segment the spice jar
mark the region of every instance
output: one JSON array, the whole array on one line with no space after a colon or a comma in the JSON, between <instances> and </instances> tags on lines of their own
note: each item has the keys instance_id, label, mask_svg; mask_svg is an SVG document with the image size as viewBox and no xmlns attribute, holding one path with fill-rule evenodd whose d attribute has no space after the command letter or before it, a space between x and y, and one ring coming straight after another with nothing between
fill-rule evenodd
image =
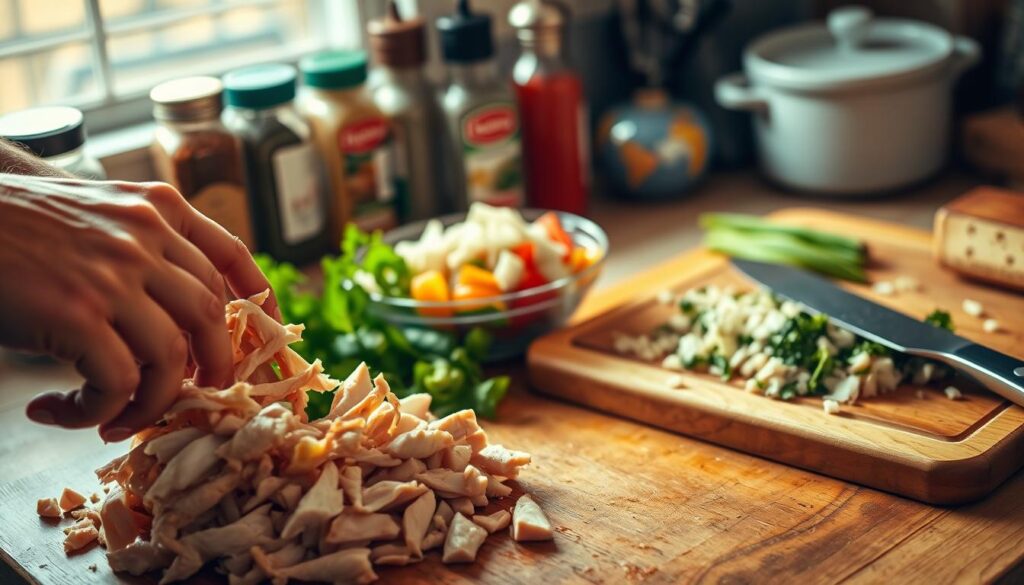
<instances>
[{"instance_id":1,"label":"spice jar","mask_svg":"<svg viewBox=\"0 0 1024 585\"><path fill-rule=\"evenodd\" d=\"M10 113L0 117L0 137L18 143L35 155L42 158L47 162L67 172L85 179L104 180L107 175L98 160L89 156L85 151L86 136L83 113L76 108L63 106L33 108Z\"/></svg>"},{"instance_id":2,"label":"spice jar","mask_svg":"<svg viewBox=\"0 0 1024 585\"><path fill-rule=\"evenodd\" d=\"M230 72L223 77L225 110L222 119L229 130L241 139L243 146L247 187L257 248L278 260L301 264L317 259L328 247L323 173L321 164L311 140L309 127L292 106L296 88L296 70L289 65L274 64L247 67Z\"/></svg>"},{"instance_id":3,"label":"spice jar","mask_svg":"<svg viewBox=\"0 0 1024 585\"><path fill-rule=\"evenodd\" d=\"M250 213L245 191L240 141L221 123L222 87L220 80L212 77L189 77L163 83L152 89L150 97L154 104L154 114L157 124L152 150L153 157L158 176L178 189L185 198L199 211L239 238L252 250L253 240Z\"/></svg>"},{"instance_id":4,"label":"spice jar","mask_svg":"<svg viewBox=\"0 0 1024 585\"><path fill-rule=\"evenodd\" d=\"M457 209L466 210L472 202L480 201L491 205L520 206L523 202L523 182L518 110L505 78L500 76L495 58L490 17L485 14L471 12L468 0L459 0L455 14L437 19L444 60L448 66L450 81L443 95L442 104L446 120L445 151L449 159L445 166L449 173L445 183L453 194Z\"/></svg>"},{"instance_id":5,"label":"spice jar","mask_svg":"<svg viewBox=\"0 0 1024 585\"><path fill-rule=\"evenodd\" d=\"M367 58L363 51L326 51L306 57L300 63L304 84L297 103L299 110L310 122L315 143L326 166L332 192L330 222L333 243L340 242L346 222L352 222L365 231L390 229L398 224L400 210L405 204L396 187L396 168L395 145L389 121L376 105L364 85L367 77Z\"/></svg>"},{"instance_id":6,"label":"spice jar","mask_svg":"<svg viewBox=\"0 0 1024 585\"><path fill-rule=\"evenodd\" d=\"M435 143L438 134L441 130L440 110L435 91L425 75L426 47L425 23L421 18L401 19L395 0L390 0L385 18L371 20L367 27L371 54L376 65L370 86L375 103L388 118L395 136L396 148L396 168L399 172L399 189L405 188L408 198L408 213L402 220L423 220L439 215L448 207L442 199L439 172L441 166Z\"/></svg>"}]
</instances>

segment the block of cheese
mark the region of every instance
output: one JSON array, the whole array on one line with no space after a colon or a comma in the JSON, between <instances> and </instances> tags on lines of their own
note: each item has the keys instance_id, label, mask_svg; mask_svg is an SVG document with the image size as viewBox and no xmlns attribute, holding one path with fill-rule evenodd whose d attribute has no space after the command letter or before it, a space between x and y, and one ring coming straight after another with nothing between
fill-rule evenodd
<instances>
[{"instance_id":1,"label":"block of cheese","mask_svg":"<svg viewBox=\"0 0 1024 585\"><path fill-rule=\"evenodd\" d=\"M935 217L934 250L938 261L943 265L963 275L1014 288L1024 290L1024 194L991 187L978 187L939 209Z\"/></svg>"}]
</instances>

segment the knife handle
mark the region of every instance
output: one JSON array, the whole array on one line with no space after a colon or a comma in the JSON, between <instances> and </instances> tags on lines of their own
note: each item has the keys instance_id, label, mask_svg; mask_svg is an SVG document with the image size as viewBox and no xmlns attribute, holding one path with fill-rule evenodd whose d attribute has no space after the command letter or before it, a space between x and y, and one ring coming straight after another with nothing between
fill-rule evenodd
<instances>
[{"instance_id":1,"label":"knife handle","mask_svg":"<svg viewBox=\"0 0 1024 585\"><path fill-rule=\"evenodd\" d=\"M1012 357L978 344L967 344L950 353L944 354L942 361L976 378L992 391L1016 404L1024 406L1024 361Z\"/></svg>"}]
</instances>

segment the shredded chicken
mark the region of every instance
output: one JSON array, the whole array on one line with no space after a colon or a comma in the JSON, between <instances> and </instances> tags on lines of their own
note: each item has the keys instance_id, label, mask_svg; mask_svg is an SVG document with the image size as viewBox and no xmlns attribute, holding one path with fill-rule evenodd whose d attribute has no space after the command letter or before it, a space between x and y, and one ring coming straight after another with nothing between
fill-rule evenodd
<instances>
[{"instance_id":1,"label":"shredded chicken","mask_svg":"<svg viewBox=\"0 0 1024 585\"><path fill-rule=\"evenodd\" d=\"M516 542L531 541L551 540L553 536L551 524L538 504L528 495L524 494L517 502L512 516L511 535Z\"/></svg>"},{"instance_id":2,"label":"shredded chicken","mask_svg":"<svg viewBox=\"0 0 1024 585\"><path fill-rule=\"evenodd\" d=\"M178 398L161 421L136 435L131 450L96 471L105 495L90 502L70 488L59 498L39 500L39 516L58 518L68 509L77 523L67 527L65 549L70 553L99 540L113 570L136 575L163 570L161 583L187 581L211 563L235 585L313 581L365 584L378 578L373 565L401 565L422 560L426 552L444 545L443 562L471 562L489 533L503 528L510 520L506 510L485 517L474 512L513 491L504 482L516 477L530 456L489 443L472 410L461 411L437 420L430 412L430 395L415 395L399 400L380 376L374 379L363 363L343 382L326 376L318 360L310 364L287 346L301 339L302 326L278 324L262 312L266 293L227 304L226 319L234 352L235 381L225 389L199 387L185 379ZM310 421L305 412L308 392L336 389L328 417ZM524 518L535 525L539 507Z\"/></svg>"}]
</instances>

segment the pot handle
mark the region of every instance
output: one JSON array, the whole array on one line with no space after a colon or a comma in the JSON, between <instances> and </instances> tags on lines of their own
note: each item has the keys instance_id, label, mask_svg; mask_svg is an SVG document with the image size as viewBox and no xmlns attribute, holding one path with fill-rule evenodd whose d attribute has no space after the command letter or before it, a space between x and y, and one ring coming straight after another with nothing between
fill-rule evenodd
<instances>
[{"instance_id":1,"label":"pot handle","mask_svg":"<svg viewBox=\"0 0 1024 585\"><path fill-rule=\"evenodd\" d=\"M715 97L719 104L728 109L753 111L758 112L768 112L768 102L760 90L752 86L744 73L737 72L720 78L715 85Z\"/></svg>"},{"instance_id":2,"label":"pot handle","mask_svg":"<svg viewBox=\"0 0 1024 585\"><path fill-rule=\"evenodd\" d=\"M953 53L951 61L951 66L954 79L959 76L965 71L975 65L981 59L981 50L979 44L971 38L964 36L959 36L954 38L953 47Z\"/></svg>"}]
</instances>

